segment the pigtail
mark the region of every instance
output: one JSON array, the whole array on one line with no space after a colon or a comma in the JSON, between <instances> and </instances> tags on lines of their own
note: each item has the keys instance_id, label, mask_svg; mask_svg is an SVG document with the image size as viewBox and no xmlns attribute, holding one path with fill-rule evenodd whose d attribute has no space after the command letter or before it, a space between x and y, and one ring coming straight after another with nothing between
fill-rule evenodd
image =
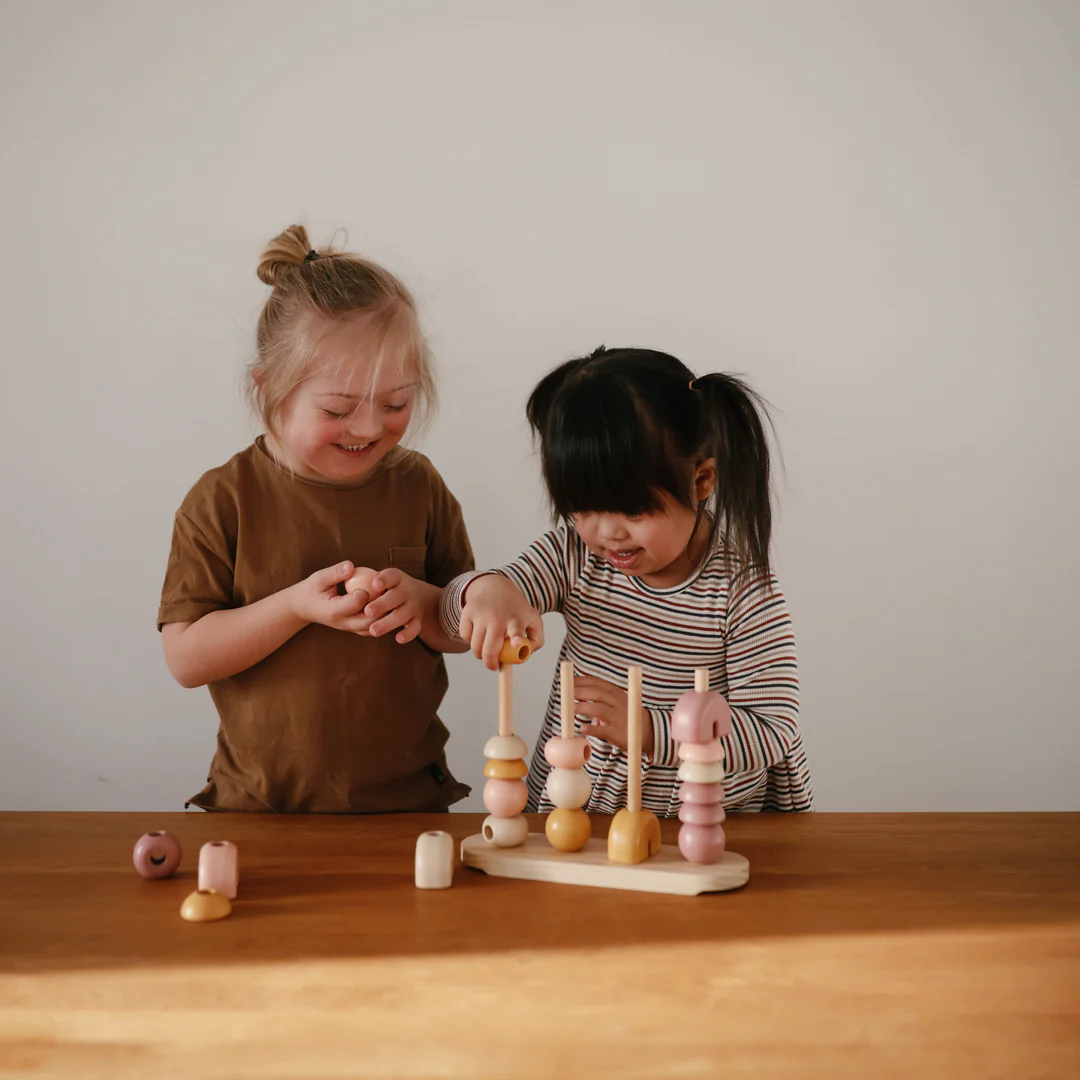
<instances>
[{"instance_id":1,"label":"pigtail","mask_svg":"<svg viewBox=\"0 0 1080 1080\"><path fill-rule=\"evenodd\" d=\"M530 395L526 407L526 416L534 435L542 445L551 418L553 405L559 393L567 382L607 352L606 348L601 346L588 356L567 361L556 367L538 383Z\"/></svg>"},{"instance_id":2,"label":"pigtail","mask_svg":"<svg viewBox=\"0 0 1080 1080\"><path fill-rule=\"evenodd\" d=\"M771 574L769 555L772 522L770 453L765 422L771 423L766 404L758 394L738 378L718 372L693 380L689 387L698 395L702 450L715 458L717 474L711 542L721 542L728 561L737 563L736 572Z\"/></svg>"}]
</instances>

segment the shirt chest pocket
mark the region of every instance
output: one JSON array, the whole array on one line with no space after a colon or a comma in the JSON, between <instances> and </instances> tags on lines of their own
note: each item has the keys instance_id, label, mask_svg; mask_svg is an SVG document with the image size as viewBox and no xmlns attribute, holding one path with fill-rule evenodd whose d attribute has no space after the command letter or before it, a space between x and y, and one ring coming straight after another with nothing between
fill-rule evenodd
<instances>
[{"instance_id":1,"label":"shirt chest pocket","mask_svg":"<svg viewBox=\"0 0 1080 1080\"><path fill-rule=\"evenodd\" d=\"M426 580L425 575L426 546L401 546L389 548L389 565L400 569L411 577L421 581Z\"/></svg>"}]
</instances>

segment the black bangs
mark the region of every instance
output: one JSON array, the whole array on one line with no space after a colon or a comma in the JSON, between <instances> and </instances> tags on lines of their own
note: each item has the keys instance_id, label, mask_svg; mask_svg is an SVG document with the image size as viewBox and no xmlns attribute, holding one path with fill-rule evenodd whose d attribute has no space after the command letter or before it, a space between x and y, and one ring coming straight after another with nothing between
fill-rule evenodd
<instances>
[{"instance_id":1,"label":"black bangs","mask_svg":"<svg viewBox=\"0 0 1080 1080\"><path fill-rule=\"evenodd\" d=\"M636 401L633 393L621 380L590 374L564 382L554 397L541 438L542 466L552 508L558 517L568 517L576 513L603 512L634 516L662 510L664 491L692 508L691 478L669 446L664 432Z\"/></svg>"}]
</instances>

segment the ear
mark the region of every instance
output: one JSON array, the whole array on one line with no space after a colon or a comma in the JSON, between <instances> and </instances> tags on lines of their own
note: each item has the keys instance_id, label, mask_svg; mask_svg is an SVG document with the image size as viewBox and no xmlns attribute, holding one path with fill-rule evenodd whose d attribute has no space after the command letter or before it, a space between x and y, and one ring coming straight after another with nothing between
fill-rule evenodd
<instances>
[{"instance_id":1,"label":"ear","mask_svg":"<svg viewBox=\"0 0 1080 1080\"><path fill-rule=\"evenodd\" d=\"M715 490L717 476L715 458L708 458L697 465L694 474L694 482L695 496L698 501L706 500Z\"/></svg>"}]
</instances>

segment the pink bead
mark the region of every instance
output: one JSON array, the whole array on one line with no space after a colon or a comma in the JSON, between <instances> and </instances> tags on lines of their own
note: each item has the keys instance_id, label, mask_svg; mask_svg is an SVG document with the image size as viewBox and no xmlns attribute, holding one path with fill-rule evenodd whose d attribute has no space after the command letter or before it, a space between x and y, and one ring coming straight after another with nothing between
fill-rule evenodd
<instances>
[{"instance_id":1,"label":"pink bead","mask_svg":"<svg viewBox=\"0 0 1080 1080\"><path fill-rule=\"evenodd\" d=\"M544 748L544 755L546 759L554 768L567 769L575 769L583 767L591 756L591 747L584 736L580 736L567 739L555 736L549 739Z\"/></svg>"},{"instance_id":2,"label":"pink bead","mask_svg":"<svg viewBox=\"0 0 1080 1080\"><path fill-rule=\"evenodd\" d=\"M692 691L686 692L679 697L672 712L671 729L672 737L680 742L693 743L704 743L731 733L731 722L730 709L726 701L720 694L713 691Z\"/></svg>"},{"instance_id":3,"label":"pink bead","mask_svg":"<svg viewBox=\"0 0 1080 1080\"><path fill-rule=\"evenodd\" d=\"M705 743L692 743L688 742L680 743L678 747L678 755L681 760L708 764L724 761L725 755L723 744L715 739Z\"/></svg>"},{"instance_id":4,"label":"pink bead","mask_svg":"<svg viewBox=\"0 0 1080 1080\"><path fill-rule=\"evenodd\" d=\"M181 844L171 833L161 831L144 834L137 842L133 851L133 863L139 874L148 879L157 879L171 876L179 867L182 856Z\"/></svg>"},{"instance_id":5,"label":"pink bead","mask_svg":"<svg viewBox=\"0 0 1080 1080\"><path fill-rule=\"evenodd\" d=\"M528 796L527 786L524 780L518 779L514 780L488 779L484 786L483 801L489 812L496 817L515 817L524 810Z\"/></svg>"},{"instance_id":6,"label":"pink bead","mask_svg":"<svg viewBox=\"0 0 1080 1080\"><path fill-rule=\"evenodd\" d=\"M722 803L704 804L685 803L680 808L678 815L679 820L687 824L703 826L718 824L725 820L726 815Z\"/></svg>"},{"instance_id":7,"label":"pink bead","mask_svg":"<svg viewBox=\"0 0 1080 1080\"><path fill-rule=\"evenodd\" d=\"M236 898L238 890L238 853L235 845L228 841L213 841L204 844L200 850L198 881L199 890L215 890L231 900Z\"/></svg>"},{"instance_id":8,"label":"pink bead","mask_svg":"<svg viewBox=\"0 0 1080 1080\"><path fill-rule=\"evenodd\" d=\"M719 825L698 825L684 824L679 830L678 845L681 852L688 861L699 864L708 864L716 862L723 854L725 846L725 838L723 828Z\"/></svg>"},{"instance_id":9,"label":"pink bead","mask_svg":"<svg viewBox=\"0 0 1080 1080\"><path fill-rule=\"evenodd\" d=\"M677 793L678 797L682 802L703 805L722 803L724 799L724 792L721 784L705 784L688 782L680 785Z\"/></svg>"}]
</instances>

